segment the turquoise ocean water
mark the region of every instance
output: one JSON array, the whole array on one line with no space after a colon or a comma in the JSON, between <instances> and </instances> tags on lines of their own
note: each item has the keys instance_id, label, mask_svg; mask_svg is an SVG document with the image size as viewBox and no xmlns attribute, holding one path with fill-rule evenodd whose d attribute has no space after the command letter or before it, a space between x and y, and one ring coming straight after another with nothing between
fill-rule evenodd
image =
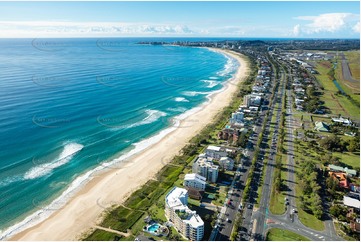
<instances>
[{"instance_id":1,"label":"turquoise ocean water","mask_svg":"<svg viewBox=\"0 0 361 242\"><path fill-rule=\"evenodd\" d=\"M95 170L115 169L131 155L149 146L175 127L175 120L206 101L209 94L221 89L225 81L233 76L238 65L236 61L218 53L206 49L185 47L141 45L136 44L140 39L6 39L0 40L0 216L1 238L22 229L46 217L65 204L75 191L89 180Z\"/></svg>"}]
</instances>

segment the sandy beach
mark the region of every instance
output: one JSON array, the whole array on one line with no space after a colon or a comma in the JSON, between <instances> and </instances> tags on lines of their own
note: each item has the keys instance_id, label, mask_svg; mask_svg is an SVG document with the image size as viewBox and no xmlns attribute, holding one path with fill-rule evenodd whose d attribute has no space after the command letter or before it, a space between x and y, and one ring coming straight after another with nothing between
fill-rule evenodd
<instances>
[{"instance_id":1,"label":"sandy beach","mask_svg":"<svg viewBox=\"0 0 361 242\"><path fill-rule=\"evenodd\" d=\"M62 208L52 214L49 218L35 226L17 234L10 238L12 240L76 240L80 238L81 234L93 227L100 218L104 209L112 204L122 202L134 191L153 177L174 155L178 154L182 147L198 132L214 119L215 116L221 109L229 104L233 96L238 90L237 84L241 82L247 75L249 71L249 67L244 57L230 51L217 50L236 59L241 63L234 80L226 84L222 92L215 93L211 97L211 101L197 112L181 121L180 127L168 134L158 142L145 150L134 156L121 168L117 169L113 169L94 178L83 188Z\"/></svg>"}]
</instances>

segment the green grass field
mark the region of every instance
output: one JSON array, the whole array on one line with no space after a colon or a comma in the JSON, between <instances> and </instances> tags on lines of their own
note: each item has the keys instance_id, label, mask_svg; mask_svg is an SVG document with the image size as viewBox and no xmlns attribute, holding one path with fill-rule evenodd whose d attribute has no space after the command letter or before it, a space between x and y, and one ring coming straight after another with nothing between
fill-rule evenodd
<instances>
[{"instance_id":1,"label":"green grass field","mask_svg":"<svg viewBox=\"0 0 361 242\"><path fill-rule=\"evenodd\" d=\"M329 66L329 62L322 61L317 64L316 69L320 74L315 75L318 81L324 88L323 93L320 98L330 110L331 110L332 114L340 114L345 116L354 117L359 117L360 113L359 107L355 105L348 99L342 95L335 95L338 90L330 78L327 74L330 70ZM353 93L349 93L350 96ZM343 90L346 91L348 90Z\"/></svg>"},{"instance_id":2,"label":"green grass field","mask_svg":"<svg viewBox=\"0 0 361 242\"><path fill-rule=\"evenodd\" d=\"M303 236L290 231L276 228L273 228L268 231L266 239L268 241L309 241L311 240Z\"/></svg>"},{"instance_id":3,"label":"green grass field","mask_svg":"<svg viewBox=\"0 0 361 242\"><path fill-rule=\"evenodd\" d=\"M340 158L341 162L346 164L347 165L351 166L355 169L360 168L360 158L359 154L355 154L348 152L341 153L339 152L333 152L332 154L337 157Z\"/></svg>"}]
</instances>

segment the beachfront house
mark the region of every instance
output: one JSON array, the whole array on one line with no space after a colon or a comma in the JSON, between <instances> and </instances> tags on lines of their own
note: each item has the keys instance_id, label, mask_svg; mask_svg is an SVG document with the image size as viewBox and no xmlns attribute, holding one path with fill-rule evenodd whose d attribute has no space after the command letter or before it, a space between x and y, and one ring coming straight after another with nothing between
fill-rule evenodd
<instances>
[{"instance_id":1,"label":"beachfront house","mask_svg":"<svg viewBox=\"0 0 361 242\"><path fill-rule=\"evenodd\" d=\"M168 220L172 222L174 226L182 236L189 240L196 241L201 241L204 235L204 222L196 212L191 210L187 207L188 201L188 193L186 189L177 187L175 187L165 196L165 215Z\"/></svg>"},{"instance_id":2,"label":"beachfront house","mask_svg":"<svg viewBox=\"0 0 361 242\"><path fill-rule=\"evenodd\" d=\"M232 143L233 141L234 143L238 141L240 134L241 133L239 129L235 128L224 128L223 130L218 133L218 138L223 140L227 140L232 139Z\"/></svg>"},{"instance_id":3,"label":"beachfront house","mask_svg":"<svg viewBox=\"0 0 361 242\"><path fill-rule=\"evenodd\" d=\"M190 174L186 174L184 178L184 183L182 184L186 187L189 187L197 190L204 191L206 187L206 178L196 173L192 173Z\"/></svg>"}]
</instances>

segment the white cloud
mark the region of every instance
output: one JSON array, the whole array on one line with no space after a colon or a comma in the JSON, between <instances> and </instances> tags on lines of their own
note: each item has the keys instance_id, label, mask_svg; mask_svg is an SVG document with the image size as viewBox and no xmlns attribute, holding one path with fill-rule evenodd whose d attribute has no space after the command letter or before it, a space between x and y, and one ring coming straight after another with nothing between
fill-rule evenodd
<instances>
[{"instance_id":1,"label":"white cloud","mask_svg":"<svg viewBox=\"0 0 361 242\"><path fill-rule=\"evenodd\" d=\"M307 21L311 21L312 22L303 26L302 26L301 30L309 34L316 33L325 32L329 32L334 33L343 29L350 27L350 24L353 23L359 19L359 15L354 14L350 13L327 13L325 14L321 14L317 16L300 16L295 18L295 19Z\"/></svg>"},{"instance_id":2,"label":"white cloud","mask_svg":"<svg viewBox=\"0 0 361 242\"><path fill-rule=\"evenodd\" d=\"M293 36L299 36L300 32L300 25L298 24L294 26L293 29L292 34L293 32Z\"/></svg>"},{"instance_id":3,"label":"white cloud","mask_svg":"<svg viewBox=\"0 0 361 242\"><path fill-rule=\"evenodd\" d=\"M360 22L358 22L353 26L352 30L357 33L360 33Z\"/></svg>"},{"instance_id":4,"label":"white cloud","mask_svg":"<svg viewBox=\"0 0 361 242\"><path fill-rule=\"evenodd\" d=\"M133 23L103 22L50 22L34 21L30 22L16 21L0 21L0 37L78 37L101 36L138 36L143 35L148 36L163 35L189 35L195 33L191 29L184 25L170 24L155 24Z\"/></svg>"}]
</instances>

